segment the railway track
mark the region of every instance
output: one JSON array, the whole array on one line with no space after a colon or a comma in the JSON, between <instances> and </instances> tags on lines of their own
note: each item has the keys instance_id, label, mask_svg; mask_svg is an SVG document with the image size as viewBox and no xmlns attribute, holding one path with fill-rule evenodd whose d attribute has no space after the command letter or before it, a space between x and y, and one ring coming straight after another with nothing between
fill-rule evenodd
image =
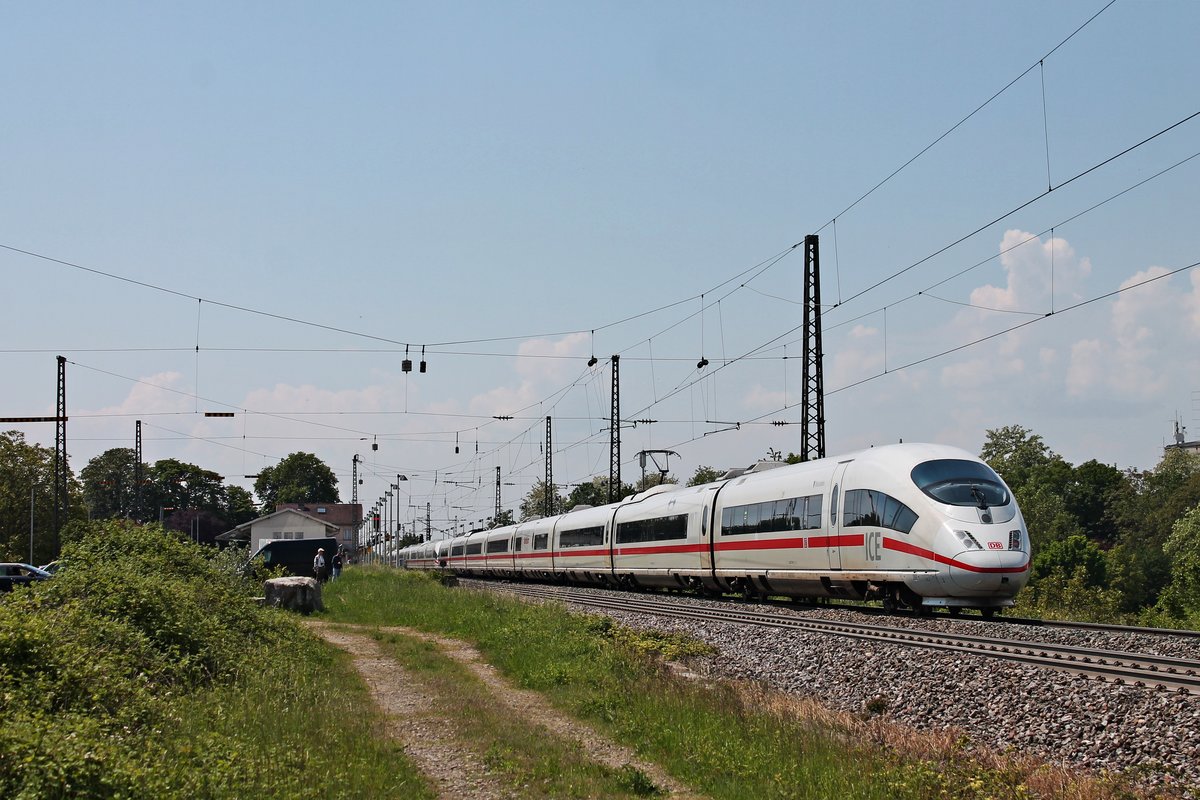
<instances>
[{"instance_id":1,"label":"railway track","mask_svg":"<svg viewBox=\"0 0 1200 800\"><path fill-rule=\"evenodd\" d=\"M1200 639L1200 631L1172 628L1157 628L1116 624L1083 622L1062 620L1048 620L997 615L988 619L978 616L935 613L928 617L934 619L955 619L986 622L991 624L1092 631L1115 634L1162 636L1172 636L1184 638ZM796 610L807 608L820 609L840 608L851 609L868 616L887 617L893 614L878 607L850 602L835 605L814 603L805 601L749 600L728 596L722 601L738 604L765 605Z\"/></svg>"},{"instance_id":2,"label":"railway track","mask_svg":"<svg viewBox=\"0 0 1200 800\"><path fill-rule=\"evenodd\" d=\"M768 628L826 634L879 643L897 644L1006 660L1072 673L1115 684L1200 695L1200 661L1145 654L989 637L925 631L867 623L837 622L798 616L771 614L740 608L718 608L680 603L661 596L650 598L624 595L600 596L567 589L553 589L537 586L506 584L505 590L527 597L560 601L597 608L695 620L743 624Z\"/></svg>"}]
</instances>

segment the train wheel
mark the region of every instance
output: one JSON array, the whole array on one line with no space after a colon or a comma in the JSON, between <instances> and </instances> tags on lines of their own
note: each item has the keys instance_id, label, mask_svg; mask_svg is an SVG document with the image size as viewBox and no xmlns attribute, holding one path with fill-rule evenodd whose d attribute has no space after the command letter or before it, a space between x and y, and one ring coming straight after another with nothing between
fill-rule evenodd
<instances>
[{"instance_id":1,"label":"train wheel","mask_svg":"<svg viewBox=\"0 0 1200 800\"><path fill-rule=\"evenodd\" d=\"M982 615L984 619L992 619L995 614L995 608L984 608L980 610Z\"/></svg>"},{"instance_id":2,"label":"train wheel","mask_svg":"<svg viewBox=\"0 0 1200 800\"><path fill-rule=\"evenodd\" d=\"M949 616L956 617L960 616L961 608L956 606L952 606L948 607Z\"/></svg>"},{"instance_id":3,"label":"train wheel","mask_svg":"<svg viewBox=\"0 0 1200 800\"><path fill-rule=\"evenodd\" d=\"M885 613L890 614L894 614L897 609L897 604L895 598L890 593L883 596L882 603Z\"/></svg>"}]
</instances>

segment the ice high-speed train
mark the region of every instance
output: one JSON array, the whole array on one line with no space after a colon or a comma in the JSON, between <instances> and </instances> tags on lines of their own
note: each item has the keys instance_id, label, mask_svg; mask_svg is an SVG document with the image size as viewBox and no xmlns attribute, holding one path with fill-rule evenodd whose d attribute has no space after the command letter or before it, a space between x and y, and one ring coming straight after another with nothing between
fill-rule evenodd
<instances>
[{"instance_id":1,"label":"ice high-speed train","mask_svg":"<svg viewBox=\"0 0 1200 800\"><path fill-rule=\"evenodd\" d=\"M889 609L975 608L987 615L1010 605L1031 574L1029 536L1011 491L989 466L964 450L933 444L896 444L795 465L764 463L730 473L717 482L691 487L660 485L604 507L578 507L564 514L404 548L399 555L408 568L449 570L460 575L625 586L816 598L878 599Z\"/></svg>"}]
</instances>

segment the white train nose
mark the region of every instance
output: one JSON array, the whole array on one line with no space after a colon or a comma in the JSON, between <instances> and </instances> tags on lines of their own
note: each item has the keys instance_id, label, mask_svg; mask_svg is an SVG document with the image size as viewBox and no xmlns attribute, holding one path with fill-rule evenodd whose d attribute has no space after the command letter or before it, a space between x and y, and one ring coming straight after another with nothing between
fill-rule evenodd
<instances>
[{"instance_id":1,"label":"white train nose","mask_svg":"<svg viewBox=\"0 0 1200 800\"><path fill-rule=\"evenodd\" d=\"M963 591L985 593L1014 594L1025 585L1028 576L1029 562L1027 554L1020 551L971 549L959 553L950 560L949 573L955 585Z\"/></svg>"}]
</instances>

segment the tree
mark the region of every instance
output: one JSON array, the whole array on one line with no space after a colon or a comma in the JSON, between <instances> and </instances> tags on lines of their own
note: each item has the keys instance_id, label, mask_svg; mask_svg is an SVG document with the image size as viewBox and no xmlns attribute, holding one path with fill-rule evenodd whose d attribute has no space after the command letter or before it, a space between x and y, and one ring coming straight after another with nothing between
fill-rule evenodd
<instances>
[{"instance_id":1,"label":"tree","mask_svg":"<svg viewBox=\"0 0 1200 800\"><path fill-rule=\"evenodd\" d=\"M1076 536L1082 536L1084 532L1078 521L1068 508L1063 498L1048 488L1034 484L1029 484L1014 491L1018 505L1021 510L1029 533L1032 549L1035 554L1051 544Z\"/></svg>"},{"instance_id":2,"label":"tree","mask_svg":"<svg viewBox=\"0 0 1200 800\"><path fill-rule=\"evenodd\" d=\"M137 497L135 451L130 448L112 448L92 458L80 473L83 489L84 502L92 519L124 518L145 521L151 519L149 496L150 470L143 465L143 505L140 516L135 507Z\"/></svg>"},{"instance_id":3,"label":"tree","mask_svg":"<svg viewBox=\"0 0 1200 800\"><path fill-rule=\"evenodd\" d=\"M1126 482L1126 475L1114 466L1102 464L1095 460L1091 460L1075 467L1073 475L1064 488L1063 498L1068 508L1072 510L1089 539L1107 547L1116 542L1118 529L1115 521L1109 512L1110 504Z\"/></svg>"},{"instance_id":4,"label":"tree","mask_svg":"<svg viewBox=\"0 0 1200 800\"><path fill-rule=\"evenodd\" d=\"M496 517L489 519L487 529L492 529L512 525L515 523L513 511L510 509L505 509Z\"/></svg>"},{"instance_id":5,"label":"tree","mask_svg":"<svg viewBox=\"0 0 1200 800\"><path fill-rule=\"evenodd\" d=\"M1104 553L1096 545L1081 534L1074 534L1064 539L1052 542L1043 549L1033 560L1033 577L1040 580L1055 572L1068 576L1073 576L1081 572L1084 585L1092 587L1100 587L1106 584L1107 573Z\"/></svg>"},{"instance_id":6,"label":"tree","mask_svg":"<svg viewBox=\"0 0 1200 800\"><path fill-rule=\"evenodd\" d=\"M997 429L987 429L985 442L981 450L980 458L991 466L1005 481L1014 490L1028 482L1031 473L1035 468L1044 467L1055 459L1062 460L1049 449L1040 436L1018 424Z\"/></svg>"},{"instance_id":7,"label":"tree","mask_svg":"<svg viewBox=\"0 0 1200 800\"><path fill-rule=\"evenodd\" d=\"M156 520L160 510L170 509L174 510L195 509L220 514L228 507L228 495L221 475L193 464L173 459L161 459L150 468L150 498L148 514Z\"/></svg>"},{"instance_id":8,"label":"tree","mask_svg":"<svg viewBox=\"0 0 1200 800\"><path fill-rule=\"evenodd\" d=\"M697 467L696 471L686 484L688 486L696 486L713 482L720 479L724 472L711 467L702 465Z\"/></svg>"},{"instance_id":9,"label":"tree","mask_svg":"<svg viewBox=\"0 0 1200 800\"><path fill-rule=\"evenodd\" d=\"M425 541L423 534L413 533L407 533L399 538L396 545L396 549L402 549L408 546L421 543Z\"/></svg>"},{"instance_id":10,"label":"tree","mask_svg":"<svg viewBox=\"0 0 1200 800\"><path fill-rule=\"evenodd\" d=\"M678 479L673 476L660 473L647 474L642 480L639 480L637 491L645 491L646 489L665 484L669 484L678 485Z\"/></svg>"},{"instance_id":11,"label":"tree","mask_svg":"<svg viewBox=\"0 0 1200 800\"><path fill-rule=\"evenodd\" d=\"M33 503L34 545L34 561L44 563L54 557L51 533L54 502L54 453L52 449L26 443L24 434L15 430L0 433L0 559L11 561L24 561L29 558L31 499Z\"/></svg>"},{"instance_id":12,"label":"tree","mask_svg":"<svg viewBox=\"0 0 1200 800\"><path fill-rule=\"evenodd\" d=\"M566 510L565 501L555 486L550 488L552 492L550 515L546 510L546 502L548 491L544 480L538 479L533 485L529 492L521 502L520 507L520 519L524 521L533 518L547 516L560 513Z\"/></svg>"},{"instance_id":13,"label":"tree","mask_svg":"<svg viewBox=\"0 0 1200 800\"><path fill-rule=\"evenodd\" d=\"M340 503L337 487L337 480L330 468L315 455L297 451L282 459L278 465L262 469L254 485L255 492L259 498L263 513L271 513L281 503Z\"/></svg>"},{"instance_id":14,"label":"tree","mask_svg":"<svg viewBox=\"0 0 1200 800\"><path fill-rule=\"evenodd\" d=\"M228 527L233 528L245 522L255 519L258 515L251 492L239 486L229 486L226 488L227 502L224 511L224 517Z\"/></svg>"},{"instance_id":15,"label":"tree","mask_svg":"<svg viewBox=\"0 0 1200 800\"><path fill-rule=\"evenodd\" d=\"M1108 554L1112 586L1122 591L1122 610L1133 612L1156 604L1163 589L1172 582L1172 560L1165 551L1166 543L1171 536L1175 522L1200 502L1200 457L1172 448L1152 471L1128 471L1124 481L1111 492L1108 499L1108 512L1117 530L1117 543Z\"/></svg>"},{"instance_id":16,"label":"tree","mask_svg":"<svg viewBox=\"0 0 1200 800\"><path fill-rule=\"evenodd\" d=\"M1166 554L1171 560L1171 583L1163 593L1160 603L1173 617L1180 618L1200 614L1200 505L1196 505L1176 522L1164 548Z\"/></svg>"},{"instance_id":17,"label":"tree","mask_svg":"<svg viewBox=\"0 0 1200 800\"><path fill-rule=\"evenodd\" d=\"M604 476L595 476L591 480L581 483L573 488L566 501L566 508L570 509L578 505L601 506L609 502L608 496L609 478ZM620 489L615 496L618 501L629 495L636 493L636 488L629 484L622 483Z\"/></svg>"}]
</instances>

